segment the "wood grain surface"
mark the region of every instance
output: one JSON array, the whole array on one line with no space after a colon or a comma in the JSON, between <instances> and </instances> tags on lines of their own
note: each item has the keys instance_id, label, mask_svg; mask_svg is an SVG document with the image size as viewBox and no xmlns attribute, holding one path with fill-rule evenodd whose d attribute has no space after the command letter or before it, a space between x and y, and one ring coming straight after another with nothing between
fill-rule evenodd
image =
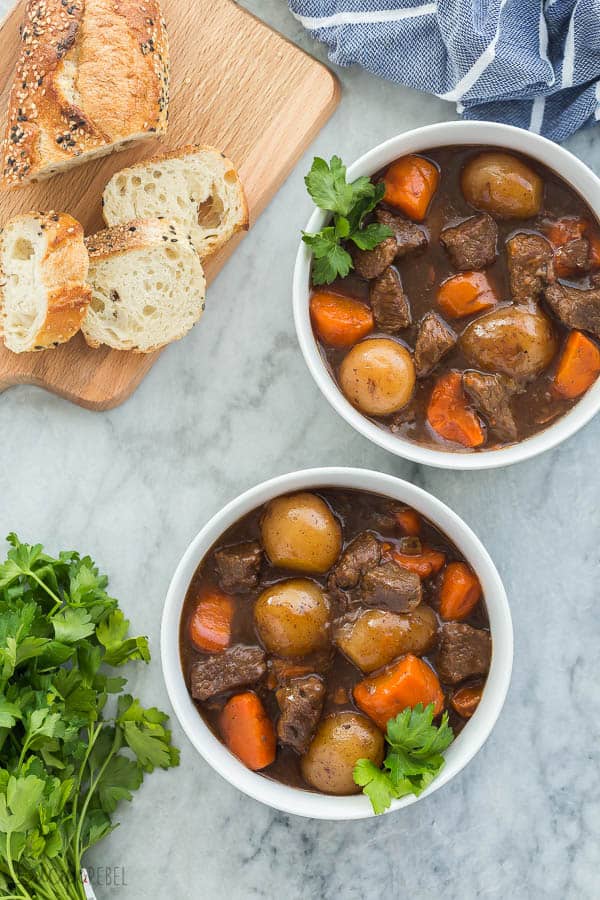
<instances>
[{"instance_id":1,"label":"wood grain surface","mask_svg":"<svg viewBox=\"0 0 600 900\"><path fill-rule=\"evenodd\" d=\"M326 68L230 0L162 0L171 47L171 93L169 133L164 140L143 143L128 150L83 165L40 184L0 192L0 226L12 215L34 209L67 211L81 221L88 235L102 227L101 196L105 184L117 170L167 149L197 142L211 143L227 154L238 168L247 194L252 225L336 106L339 96L338 82ZM145 355L102 349L91 350L79 335L56 350L15 355L0 345L0 390L22 382L39 385L87 408L100 410L115 407L132 393L156 360L159 353ZM19 47L19 31L26 0L20 0L0 29L0 133L4 136L9 92ZM208 281L215 276L240 239L234 240L206 265Z\"/></svg>"}]
</instances>

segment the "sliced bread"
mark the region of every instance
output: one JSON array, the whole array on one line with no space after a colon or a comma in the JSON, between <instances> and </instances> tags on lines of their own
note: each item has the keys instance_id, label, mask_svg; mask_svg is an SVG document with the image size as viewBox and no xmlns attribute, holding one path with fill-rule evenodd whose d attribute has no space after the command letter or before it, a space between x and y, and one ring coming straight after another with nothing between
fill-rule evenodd
<instances>
[{"instance_id":1,"label":"sliced bread","mask_svg":"<svg viewBox=\"0 0 600 900\"><path fill-rule=\"evenodd\" d=\"M89 304L91 293L86 281L88 272L88 254L85 247L82 226L67 213L31 213L15 217L6 224L0 233L0 323L6 347L15 353L46 349L67 341L79 330Z\"/></svg>"},{"instance_id":2,"label":"sliced bread","mask_svg":"<svg viewBox=\"0 0 600 900\"><path fill-rule=\"evenodd\" d=\"M25 13L21 33L21 54L17 63L9 102L7 131L3 149L2 182L7 187L39 180L142 139L151 139L165 132L167 125L169 78L169 48L159 0L32 0L24 5Z\"/></svg>"},{"instance_id":3,"label":"sliced bread","mask_svg":"<svg viewBox=\"0 0 600 900\"><path fill-rule=\"evenodd\" d=\"M86 340L92 348L104 344L115 349L149 353L184 336L200 318L204 309L206 283L201 262L187 234L179 231L175 224L166 219L133 220L126 225L111 227L87 238L86 243L90 258L89 280L93 296L81 329Z\"/></svg>"},{"instance_id":4,"label":"sliced bread","mask_svg":"<svg viewBox=\"0 0 600 900\"><path fill-rule=\"evenodd\" d=\"M107 184L103 197L103 215L108 226L122 224L137 218L167 217L185 233L190 235L194 246L201 258L206 258L226 243L235 232L248 229L248 209L242 185L231 161L211 146L188 146L117 172Z\"/></svg>"}]
</instances>

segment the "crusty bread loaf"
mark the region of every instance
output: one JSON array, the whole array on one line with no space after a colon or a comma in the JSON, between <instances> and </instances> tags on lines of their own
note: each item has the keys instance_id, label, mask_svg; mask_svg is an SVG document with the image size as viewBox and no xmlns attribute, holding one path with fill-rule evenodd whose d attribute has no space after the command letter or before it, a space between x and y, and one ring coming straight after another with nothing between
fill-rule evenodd
<instances>
[{"instance_id":1,"label":"crusty bread loaf","mask_svg":"<svg viewBox=\"0 0 600 900\"><path fill-rule=\"evenodd\" d=\"M93 347L105 344L113 348L148 353L184 336L200 318L204 309L206 283L200 260L187 234L183 234L168 220L134 220L126 225L109 228L87 238L86 244L90 257L89 281L92 289L92 299L82 326L83 333L88 344Z\"/></svg>"},{"instance_id":2,"label":"crusty bread loaf","mask_svg":"<svg viewBox=\"0 0 600 900\"><path fill-rule=\"evenodd\" d=\"M82 226L68 214L51 212L21 215L9 221L0 233L0 318L5 345L15 353L50 348L68 340L79 330L90 300L91 293L86 281L88 270L88 254L85 247Z\"/></svg>"},{"instance_id":3,"label":"crusty bread loaf","mask_svg":"<svg viewBox=\"0 0 600 900\"><path fill-rule=\"evenodd\" d=\"M185 147L146 161L116 173L107 184L103 197L103 215L108 226L121 224L136 218L166 217L176 223L183 232L190 235L194 246L202 259L217 251L235 232L248 229L248 209L243 188L232 162L216 149L206 145Z\"/></svg>"},{"instance_id":4,"label":"crusty bread loaf","mask_svg":"<svg viewBox=\"0 0 600 900\"><path fill-rule=\"evenodd\" d=\"M27 0L25 20L21 29L22 45L9 102L8 127L2 155L2 182L6 187L42 179L135 141L164 133L167 125L169 61L167 36L158 0Z\"/></svg>"}]
</instances>

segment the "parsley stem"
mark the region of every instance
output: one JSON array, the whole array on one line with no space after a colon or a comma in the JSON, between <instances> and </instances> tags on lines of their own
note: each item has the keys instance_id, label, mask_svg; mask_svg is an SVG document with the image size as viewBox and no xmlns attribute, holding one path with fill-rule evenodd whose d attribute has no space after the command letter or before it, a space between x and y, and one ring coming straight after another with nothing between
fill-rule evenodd
<instances>
[{"instance_id":1,"label":"parsley stem","mask_svg":"<svg viewBox=\"0 0 600 900\"><path fill-rule=\"evenodd\" d=\"M62 605L62 600L39 578L33 571L29 570L25 570L25 574L29 577L33 578L42 589L55 601L55 605L49 615L53 615Z\"/></svg>"},{"instance_id":2,"label":"parsley stem","mask_svg":"<svg viewBox=\"0 0 600 900\"><path fill-rule=\"evenodd\" d=\"M88 744L79 770L77 780L74 787L72 808L73 810L73 824L76 834L79 834L80 830L78 823L79 818L78 813L78 808L83 778L88 761L96 741L103 727L104 722L99 723L96 729L93 728L93 720L90 720L88 727ZM75 862L77 862L79 855L76 846L71 848ZM76 871L79 871L80 866L76 864Z\"/></svg>"},{"instance_id":3,"label":"parsley stem","mask_svg":"<svg viewBox=\"0 0 600 900\"><path fill-rule=\"evenodd\" d=\"M90 801L107 767L118 747L118 738L119 732L116 728L114 735L113 744L109 753L107 753L105 761L97 773L96 778L91 780L85 800L80 814L75 837L75 867L76 871L80 871L81 867L81 858L82 854L81 847L81 836L82 828Z\"/></svg>"},{"instance_id":4,"label":"parsley stem","mask_svg":"<svg viewBox=\"0 0 600 900\"><path fill-rule=\"evenodd\" d=\"M13 832L12 831L8 831L6 839L6 848L7 862L10 874L16 887L22 892L20 900L34 900L25 888L19 879L15 871L12 858L11 847L11 840Z\"/></svg>"}]
</instances>

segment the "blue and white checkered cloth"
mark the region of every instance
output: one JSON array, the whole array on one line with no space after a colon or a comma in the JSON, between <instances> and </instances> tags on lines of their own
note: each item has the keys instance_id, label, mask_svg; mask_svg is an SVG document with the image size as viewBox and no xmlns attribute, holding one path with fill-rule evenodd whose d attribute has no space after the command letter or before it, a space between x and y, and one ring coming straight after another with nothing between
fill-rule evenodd
<instances>
[{"instance_id":1,"label":"blue and white checkered cloth","mask_svg":"<svg viewBox=\"0 0 600 900\"><path fill-rule=\"evenodd\" d=\"M458 112L468 118L499 121L524 127L560 142L581 127L600 121L600 0L439 0L425 3L418 0L288 0L291 11L313 36L328 45L330 61L343 66L358 64L378 76L431 93L456 104Z\"/></svg>"}]
</instances>

